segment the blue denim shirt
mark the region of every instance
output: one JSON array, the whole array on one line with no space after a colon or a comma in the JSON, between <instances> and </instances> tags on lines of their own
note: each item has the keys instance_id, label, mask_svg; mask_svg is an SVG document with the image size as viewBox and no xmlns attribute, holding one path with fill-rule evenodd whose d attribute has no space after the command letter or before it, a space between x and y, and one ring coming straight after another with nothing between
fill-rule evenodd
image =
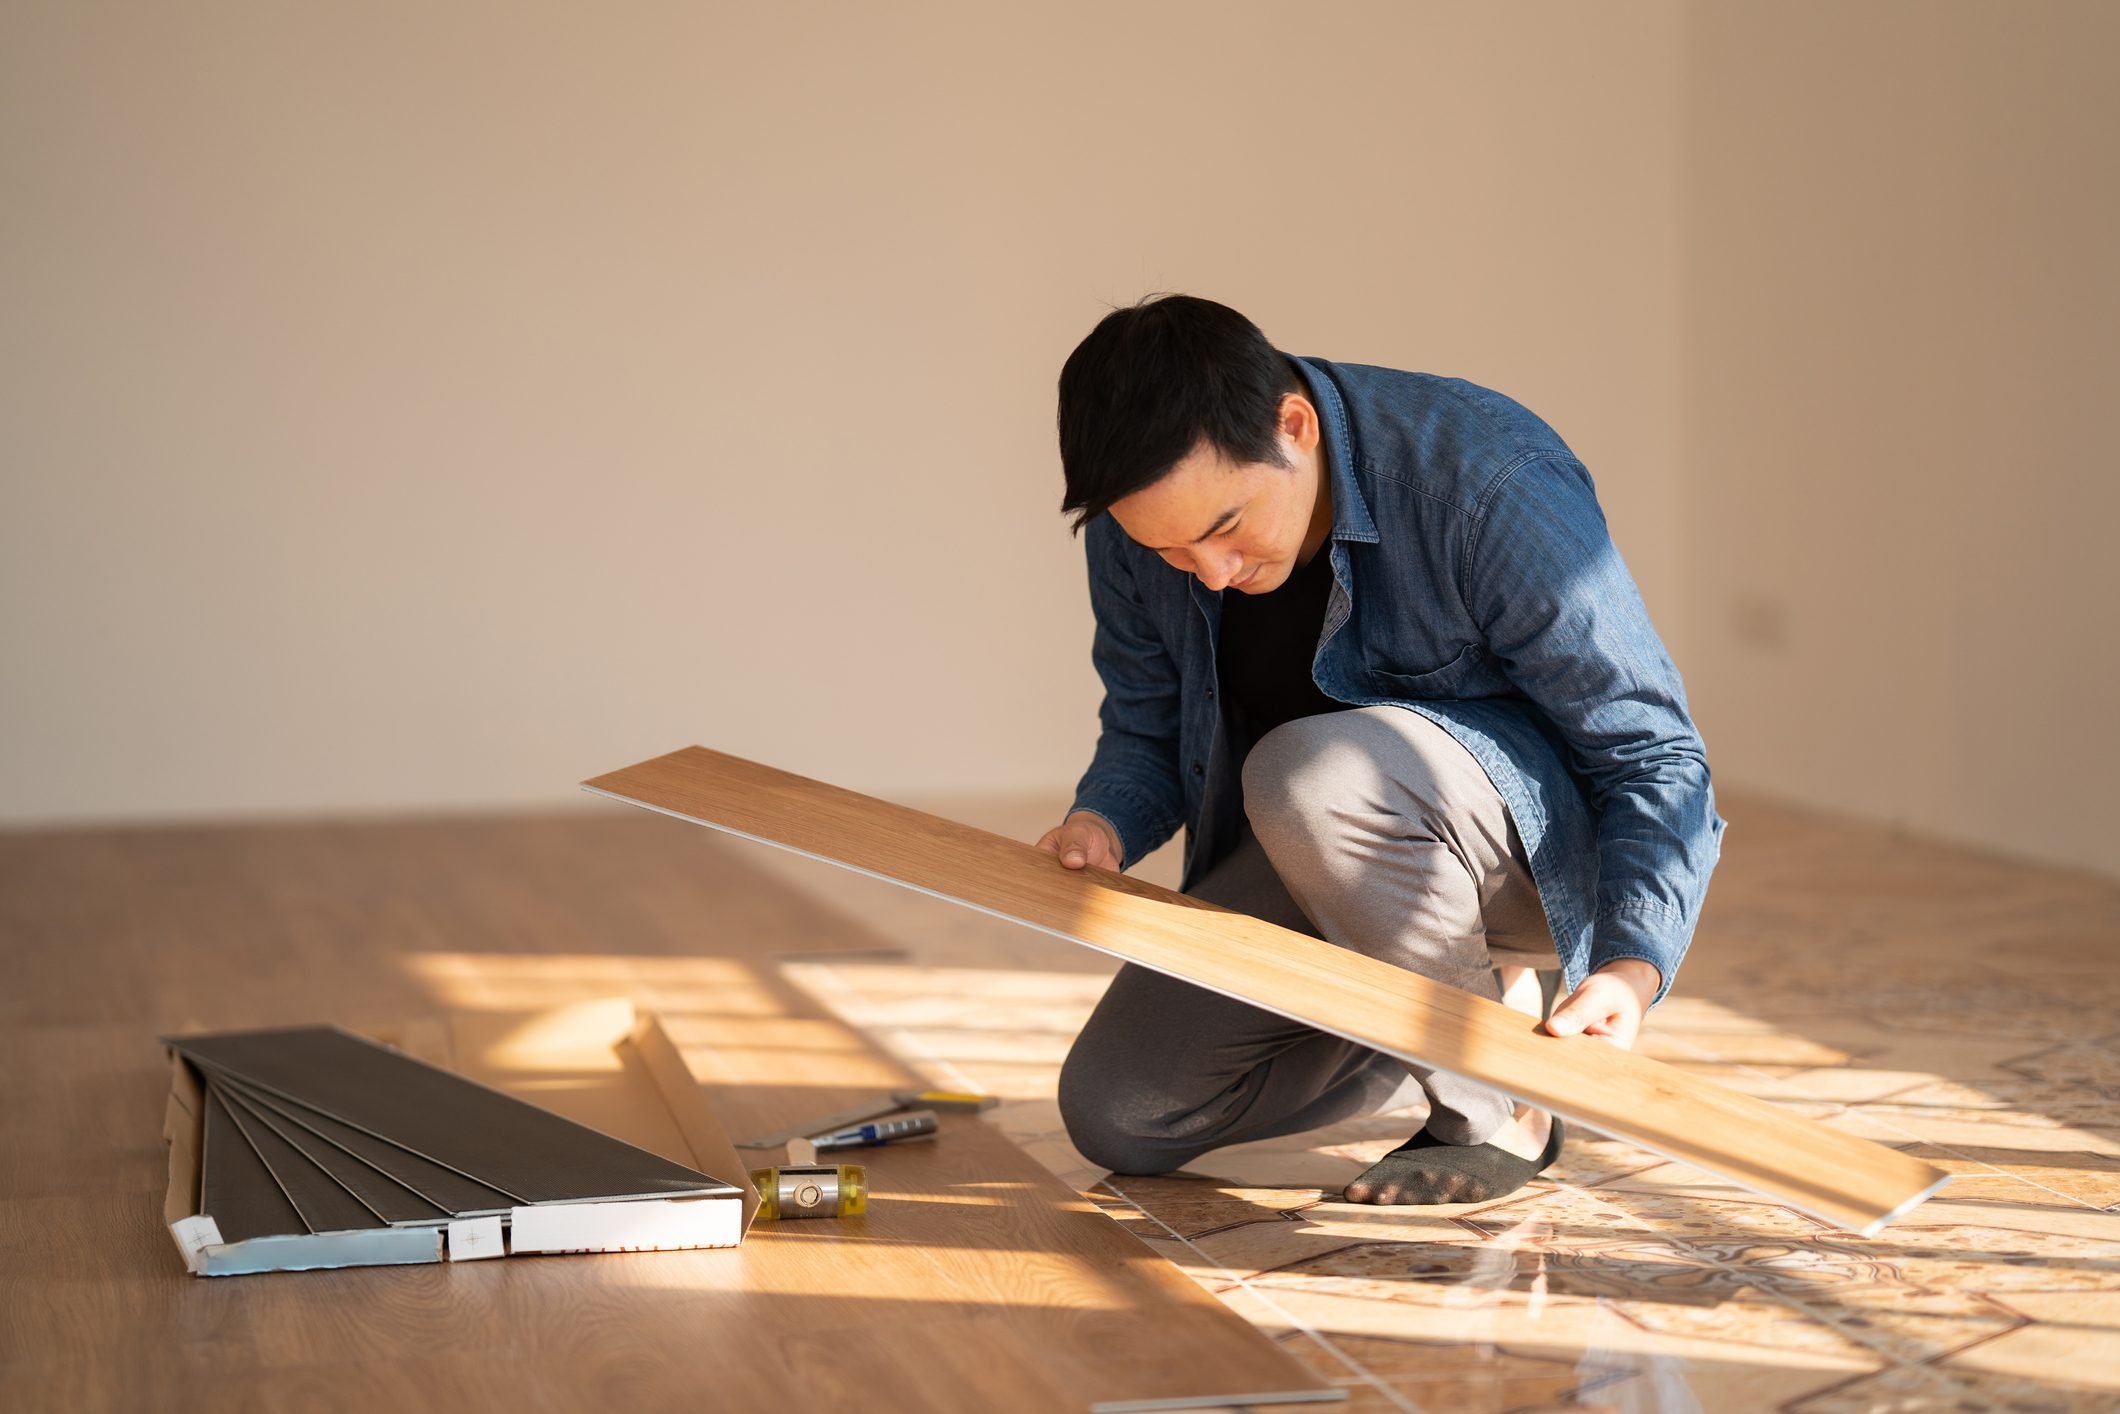
<instances>
[{"instance_id":1,"label":"blue denim shirt","mask_svg":"<svg viewBox=\"0 0 2120 1414\"><path fill-rule=\"evenodd\" d=\"M1690 717L1681 680L1611 539L1588 472L1552 428L1513 400L1460 379L1296 358L1322 422L1321 449L1334 498L1329 556L1334 581L1312 674L1322 692L1351 706L1398 705L1438 722L1479 761L1507 805L1525 848L1569 986L1613 959L1640 958L1658 966L1666 992L1693 934L1725 825L1716 810L1702 742ZM1105 686L1100 739L1073 806L1102 816L1117 832L1127 867L1185 826L1187 888L1237 841L1243 815L1239 769L1247 743L1232 740L1214 688L1221 595L1132 541L1107 514L1084 531L1095 632L1092 658Z\"/></svg>"}]
</instances>

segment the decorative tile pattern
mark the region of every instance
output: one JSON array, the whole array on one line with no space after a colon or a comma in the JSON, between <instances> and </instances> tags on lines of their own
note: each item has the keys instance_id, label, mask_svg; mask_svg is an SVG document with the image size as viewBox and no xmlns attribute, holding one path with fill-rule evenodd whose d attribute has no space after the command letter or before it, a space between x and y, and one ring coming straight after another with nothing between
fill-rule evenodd
<instances>
[{"instance_id":1,"label":"decorative tile pattern","mask_svg":"<svg viewBox=\"0 0 2120 1414\"><path fill-rule=\"evenodd\" d=\"M1180 1238L1193 1238L1312 1206L1324 1195L1312 1188L1239 1188L1181 1174L1157 1177L1108 1175L1099 1187L1151 1215Z\"/></svg>"},{"instance_id":2,"label":"decorative tile pattern","mask_svg":"<svg viewBox=\"0 0 2120 1414\"><path fill-rule=\"evenodd\" d=\"M1790 1414L1914 1414L1940 1410L1999 1411L2003 1414L2111 1414L2114 1396L2108 1391L2073 1388L2056 1379L2018 1379L1944 1366L1896 1365L1864 1378L1850 1381L1786 1406Z\"/></svg>"},{"instance_id":3,"label":"decorative tile pattern","mask_svg":"<svg viewBox=\"0 0 2120 1414\"><path fill-rule=\"evenodd\" d=\"M2032 867L1741 799L1724 807L1736 822L1686 974L1644 1033L1643 1052L1927 1159L1957 1175L1941 1196L1868 1241L1621 1142L1575 1134L1560 1164L1520 1192L1488 1205L1390 1209L1339 1201L1344 1182L1420 1127L1419 1108L1206 1155L1188 1172L1153 1178L1106 1176L1072 1149L1052 1097L1060 1061L1111 969L1083 951L855 881L863 923L907 946L907 963L813 960L784 970L936 1083L1005 1096L988 1118L1143 1240L1348 1393L1347 1414L1597 1408L1632 1411L2079 1410L2120 1408L2120 1031L2120 883Z\"/></svg>"}]
</instances>

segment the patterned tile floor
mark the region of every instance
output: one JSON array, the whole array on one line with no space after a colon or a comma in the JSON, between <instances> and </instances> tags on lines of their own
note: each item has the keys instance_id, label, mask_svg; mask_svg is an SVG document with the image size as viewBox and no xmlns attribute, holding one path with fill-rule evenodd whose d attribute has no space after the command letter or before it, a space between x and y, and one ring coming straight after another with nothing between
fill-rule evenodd
<instances>
[{"instance_id":1,"label":"patterned tile floor","mask_svg":"<svg viewBox=\"0 0 2120 1414\"><path fill-rule=\"evenodd\" d=\"M2120 884L1738 799L1704 923L1673 995L1653 1016L1644 1052L1932 1160L1961 1177L1878 1239L1861 1239L1620 1142L1582 1135L1554 1170L1516 1195L1484 1206L1382 1209L1335 1200L1344 1181L1420 1126L1418 1109L1214 1153L1180 1175L1109 1177L1070 1149L1052 1098L1057 1066L1112 970L1098 955L855 876L783 859L769 866L906 947L906 962L791 962L787 974L935 1082L1004 1096L992 1120L1137 1235L1348 1392L1348 1411L1594 1409L1630 1411L2120 1409ZM1029 839L1047 816L1042 803L936 802L936 808ZM1141 871L1170 883L1167 854Z\"/></svg>"}]
</instances>

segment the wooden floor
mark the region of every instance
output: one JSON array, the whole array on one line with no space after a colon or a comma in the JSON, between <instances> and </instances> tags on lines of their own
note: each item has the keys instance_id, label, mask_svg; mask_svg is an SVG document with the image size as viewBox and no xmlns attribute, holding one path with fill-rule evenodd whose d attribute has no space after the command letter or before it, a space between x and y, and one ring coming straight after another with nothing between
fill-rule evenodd
<instances>
[{"instance_id":1,"label":"wooden floor","mask_svg":"<svg viewBox=\"0 0 2120 1414\"><path fill-rule=\"evenodd\" d=\"M613 994L656 1008L734 1134L766 1130L918 1078L783 977L775 960L875 956L886 942L698 832L614 808L553 819L0 834L0 937L9 973L0 995L0 1092L7 1107L0 1157L0 1409L550 1409L1082 1411L1096 1403L1268 1392L1339 1392L1131 1236L989 1125L953 1116L938 1142L870 1153L873 1211L861 1224L797 1223L757 1228L741 1250L572 1257L203 1280L185 1275L160 1216L165 1168L160 1126L168 1071L154 1036L164 1030L332 1021L386 1032L444 1011L515 1012Z\"/></svg>"},{"instance_id":2,"label":"wooden floor","mask_svg":"<svg viewBox=\"0 0 2120 1414\"><path fill-rule=\"evenodd\" d=\"M1721 1414L1926 1410L2113 1410L2120 1401L2120 883L1734 796L1723 803L1732 824L1693 953L1641 1040L1648 1054L1939 1164L1959 1175L1938 1197L1870 1241L1618 1142L1572 1140L1558 1167L1517 1194L1487 1205L1389 1211L1337 1201L1339 1187L1423 1122L1418 1108L1209 1154L1184 1173L1153 1179L1107 1177L1069 1148L1051 1096L1059 1062L1112 968L1095 954L875 881L761 847L760 865L909 951L903 960L797 960L781 970L932 1080L1007 1094L995 1121L1144 1240L1351 1394L1347 1414L1576 1408ZM1035 838L1066 802L1028 801L1007 809L960 800L922 804L1019 838ZM1168 884L1177 864L1169 851L1141 868Z\"/></svg>"},{"instance_id":3,"label":"wooden floor","mask_svg":"<svg viewBox=\"0 0 2120 1414\"><path fill-rule=\"evenodd\" d=\"M171 1025L243 1026L303 1015L382 1023L446 1008L504 1011L629 990L692 1027L693 1063L752 1094L781 1081L788 1108L830 1109L843 1094L904 1076L1007 1095L993 1121L1152 1252L1348 1395L1348 1414L1584 1408L1636 1411L2111 1410L2120 1395L2120 884L1737 798L1697 944L1641 1043L1648 1053L1937 1163L1963 1176L1909 1220L1863 1242L1620 1143L1573 1143L1558 1168L1511 1198L1477 1208L1382 1210L1336 1202L1337 1186L1420 1124L1418 1110L1211 1154L1188 1172L1154 1180L1108 1178L1068 1149L1052 1100L1052 1076L1111 968L1099 955L871 879L612 807L608 818L0 835L0 1095L0 1408L729 1407L709 1283L665 1276L712 1252L205 1281L182 1276L159 1221L162 1084L152 1034ZM1065 802L934 802L929 807L1027 840ZM679 1332L642 1339L642 1306L674 1305ZM890 1409L828 1388L811 1407ZM832 1371L830 1329L813 1337L811 1368ZM516 1335L483 1344L459 1338L466 1326ZM932 1353L916 1341L892 1357L904 1369ZM826 1292L851 1317L877 1308ZM819 1064L843 1086L799 1082ZM1172 882L1168 853L1141 871Z\"/></svg>"}]
</instances>

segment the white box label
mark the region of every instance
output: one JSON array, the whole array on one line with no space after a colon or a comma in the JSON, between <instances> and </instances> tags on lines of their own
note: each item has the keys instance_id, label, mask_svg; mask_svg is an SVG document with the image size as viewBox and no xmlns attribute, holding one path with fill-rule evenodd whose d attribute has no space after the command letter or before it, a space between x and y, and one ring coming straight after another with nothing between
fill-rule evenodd
<instances>
[{"instance_id":1,"label":"white box label","mask_svg":"<svg viewBox=\"0 0 2120 1414\"><path fill-rule=\"evenodd\" d=\"M501 1217L489 1217L451 1221L447 1229L447 1252L450 1261L463 1261L506 1256Z\"/></svg>"}]
</instances>

